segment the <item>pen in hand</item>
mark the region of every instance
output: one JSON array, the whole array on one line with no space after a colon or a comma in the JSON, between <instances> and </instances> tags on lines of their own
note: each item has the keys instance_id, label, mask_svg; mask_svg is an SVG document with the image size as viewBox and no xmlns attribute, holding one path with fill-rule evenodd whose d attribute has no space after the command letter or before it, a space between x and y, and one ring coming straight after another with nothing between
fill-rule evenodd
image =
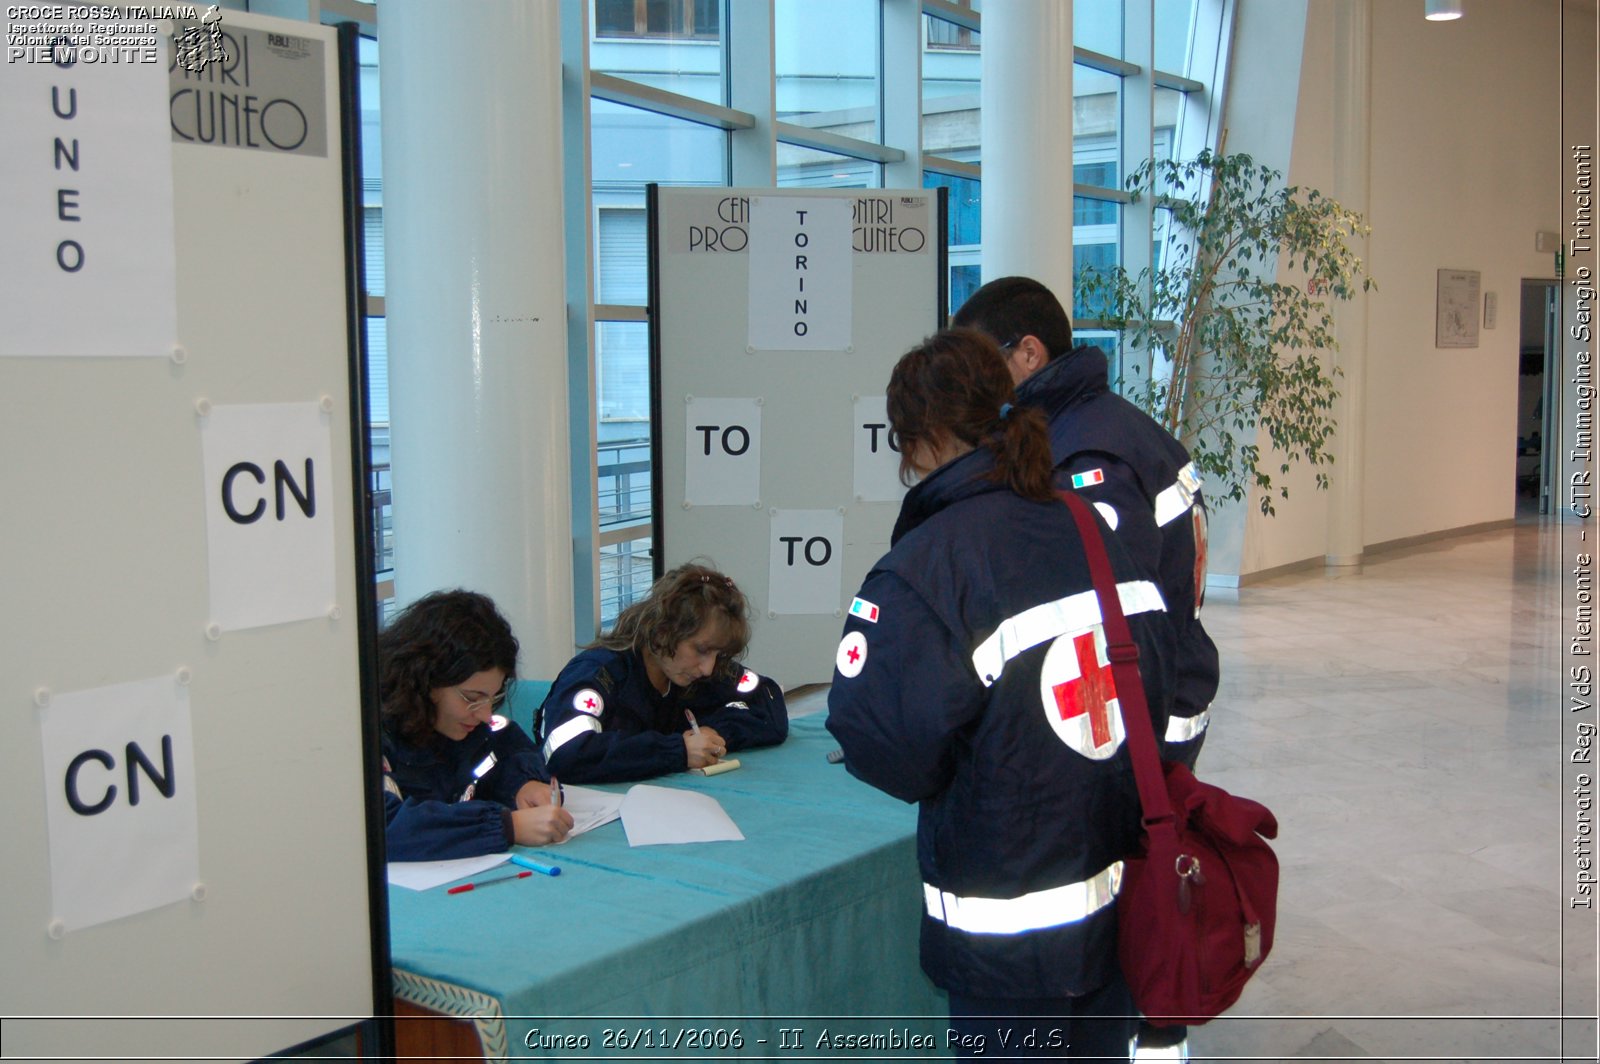
<instances>
[{"instance_id":1,"label":"pen in hand","mask_svg":"<svg viewBox=\"0 0 1600 1064\"><path fill-rule=\"evenodd\" d=\"M685 709L685 715L694 736L699 737L700 731L695 716L691 710Z\"/></svg>"},{"instance_id":2,"label":"pen in hand","mask_svg":"<svg viewBox=\"0 0 1600 1064\"><path fill-rule=\"evenodd\" d=\"M564 798L563 792L556 778L552 775L549 782L551 806L558 809L562 807Z\"/></svg>"}]
</instances>

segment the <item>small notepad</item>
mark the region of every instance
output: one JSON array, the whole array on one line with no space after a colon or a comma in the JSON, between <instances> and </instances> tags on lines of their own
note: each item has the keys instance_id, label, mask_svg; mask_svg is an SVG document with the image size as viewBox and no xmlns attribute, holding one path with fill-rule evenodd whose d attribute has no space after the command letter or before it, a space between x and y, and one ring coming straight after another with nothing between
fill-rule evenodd
<instances>
[{"instance_id":1,"label":"small notepad","mask_svg":"<svg viewBox=\"0 0 1600 1064\"><path fill-rule=\"evenodd\" d=\"M706 776L713 776L740 768L740 762L736 759L727 759L702 768L689 769L690 773Z\"/></svg>"}]
</instances>

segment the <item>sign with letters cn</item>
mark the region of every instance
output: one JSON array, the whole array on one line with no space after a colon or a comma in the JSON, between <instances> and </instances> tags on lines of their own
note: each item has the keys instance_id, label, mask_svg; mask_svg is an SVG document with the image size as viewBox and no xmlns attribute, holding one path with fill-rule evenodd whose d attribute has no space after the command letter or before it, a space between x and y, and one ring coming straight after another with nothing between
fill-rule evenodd
<instances>
[{"instance_id":1,"label":"sign with letters cn","mask_svg":"<svg viewBox=\"0 0 1600 1064\"><path fill-rule=\"evenodd\" d=\"M226 631L325 616L335 603L335 547L330 420L317 403L217 405L203 418L204 455L211 621Z\"/></svg>"},{"instance_id":2,"label":"sign with letters cn","mask_svg":"<svg viewBox=\"0 0 1600 1064\"><path fill-rule=\"evenodd\" d=\"M199 878L197 797L188 688L171 675L56 696L40 713L45 803L50 845L52 919L69 932L190 898Z\"/></svg>"}]
</instances>

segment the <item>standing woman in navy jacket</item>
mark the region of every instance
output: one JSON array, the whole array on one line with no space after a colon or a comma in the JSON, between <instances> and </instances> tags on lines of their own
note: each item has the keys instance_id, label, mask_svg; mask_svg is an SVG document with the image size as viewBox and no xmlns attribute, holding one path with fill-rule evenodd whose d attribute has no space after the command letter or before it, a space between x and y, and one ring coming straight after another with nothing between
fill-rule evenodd
<instances>
[{"instance_id":1,"label":"standing woman in navy jacket","mask_svg":"<svg viewBox=\"0 0 1600 1064\"><path fill-rule=\"evenodd\" d=\"M1083 548L1069 511L1057 496L1043 415L1016 403L1011 378L993 341L976 331L952 330L930 338L899 361L888 384L887 410L902 453L902 478L923 477L906 495L887 553L868 574L847 619L829 697L828 727L842 745L848 770L868 783L919 807L918 857L924 888L920 961L932 980L950 993L951 1027L969 1040L956 1046L960 1056L1128 1057L1137 1015L1117 959L1115 904L1125 859L1139 841L1140 809L1107 656L1104 628ZM1172 638L1161 595L1108 536L1106 546L1140 659L1153 724L1158 734L1166 725Z\"/></svg>"},{"instance_id":2,"label":"standing woman in navy jacket","mask_svg":"<svg viewBox=\"0 0 1600 1064\"><path fill-rule=\"evenodd\" d=\"M611 632L577 655L558 675L541 710L544 755L555 774L574 783L635 780L706 767L720 761L730 751L781 743L788 734L787 709L780 686L738 663L749 637L746 597L729 577L707 566L690 563L670 571L655 583L647 597L622 610Z\"/></svg>"},{"instance_id":3,"label":"standing woman in navy jacket","mask_svg":"<svg viewBox=\"0 0 1600 1064\"><path fill-rule=\"evenodd\" d=\"M563 841L574 823L566 809L551 804L549 776L533 741L515 723L493 712L505 699L515 678L518 642L490 599L480 594L458 590L431 593L404 609L378 637L387 857L403 861L460 858L504 851L514 844L534 846Z\"/></svg>"}]
</instances>

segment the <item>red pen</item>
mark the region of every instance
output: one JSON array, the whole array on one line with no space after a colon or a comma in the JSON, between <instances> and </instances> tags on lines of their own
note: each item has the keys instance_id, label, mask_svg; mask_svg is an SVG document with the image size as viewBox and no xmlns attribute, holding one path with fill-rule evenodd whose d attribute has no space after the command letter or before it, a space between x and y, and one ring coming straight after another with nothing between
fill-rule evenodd
<instances>
[{"instance_id":1,"label":"red pen","mask_svg":"<svg viewBox=\"0 0 1600 1064\"><path fill-rule=\"evenodd\" d=\"M468 883L449 888L447 894L456 894L470 891L498 883L530 877L532 873L527 871L517 873L474 883Z\"/></svg>"}]
</instances>

